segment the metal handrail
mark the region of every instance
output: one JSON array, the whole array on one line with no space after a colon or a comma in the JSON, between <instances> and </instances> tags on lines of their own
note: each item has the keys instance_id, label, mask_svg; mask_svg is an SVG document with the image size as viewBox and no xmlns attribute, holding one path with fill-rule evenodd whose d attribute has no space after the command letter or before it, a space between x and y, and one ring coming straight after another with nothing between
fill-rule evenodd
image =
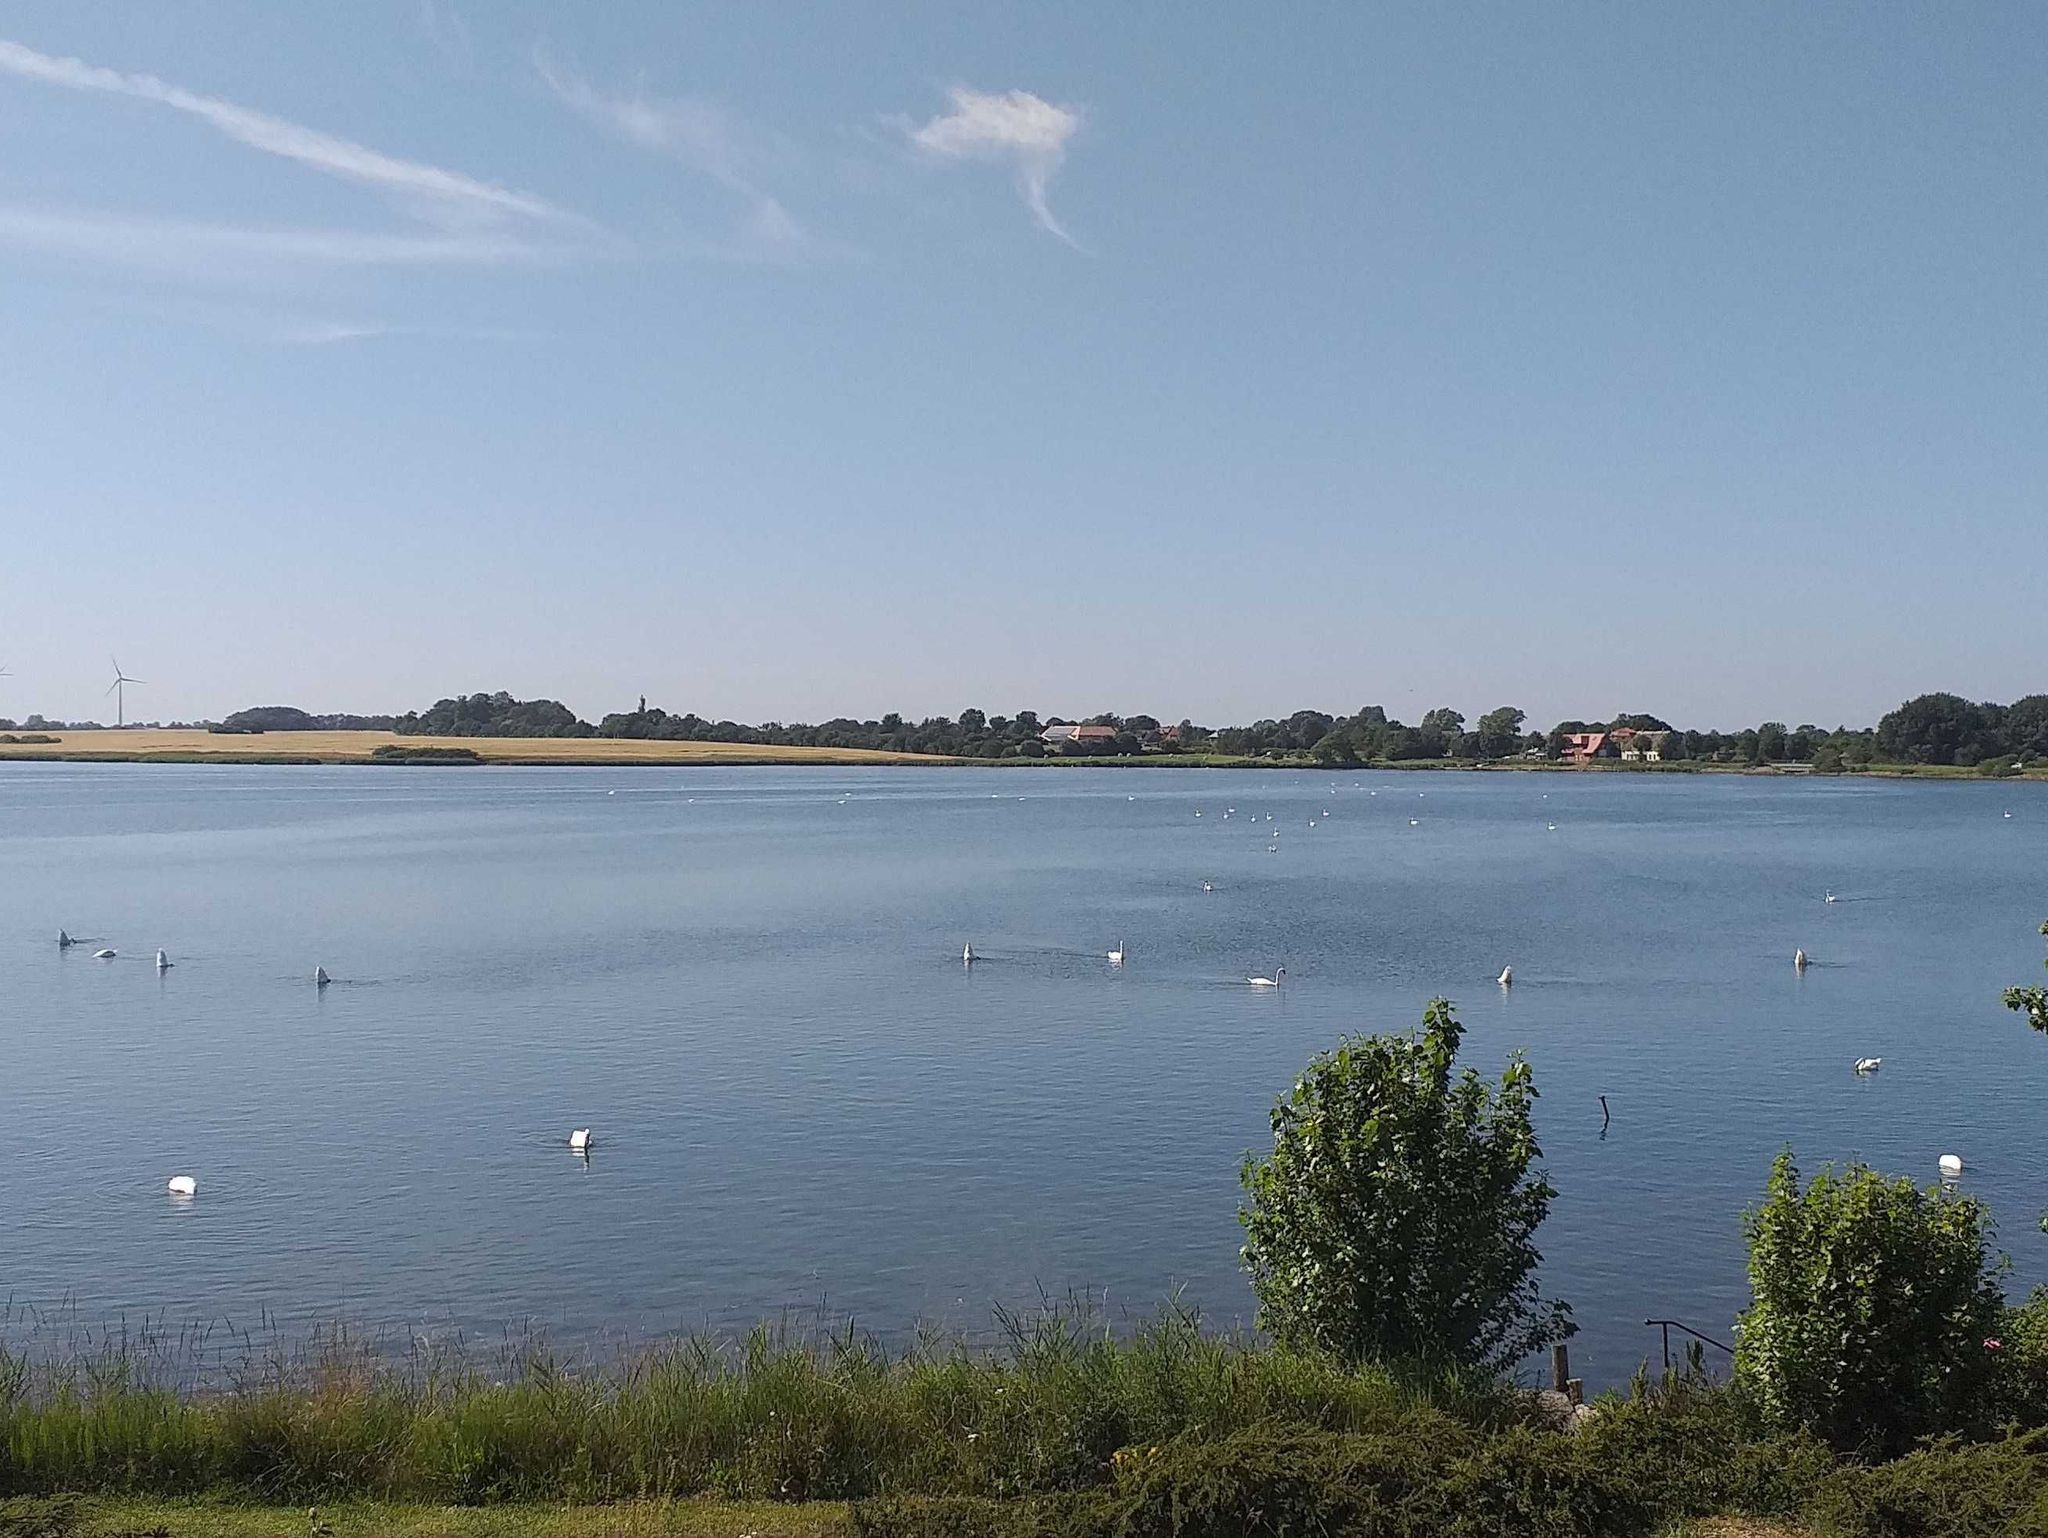
<instances>
[{"instance_id":1,"label":"metal handrail","mask_svg":"<svg viewBox=\"0 0 2048 1538\"><path fill-rule=\"evenodd\" d=\"M1647 1319L1644 1327L1659 1327L1662 1335L1663 1366L1668 1371L1671 1365L1671 1357L1669 1345L1669 1332L1673 1327L1706 1344L1733 1355L1735 1348L1702 1333L1679 1320L1663 1319Z\"/></svg>"}]
</instances>

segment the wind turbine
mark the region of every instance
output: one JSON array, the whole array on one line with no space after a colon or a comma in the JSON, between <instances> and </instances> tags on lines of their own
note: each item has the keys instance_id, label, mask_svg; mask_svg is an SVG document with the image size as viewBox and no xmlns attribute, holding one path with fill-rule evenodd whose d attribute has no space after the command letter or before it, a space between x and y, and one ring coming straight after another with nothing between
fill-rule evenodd
<instances>
[{"instance_id":1,"label":"wind turbine","mask_svg":"<svg viewBox=\"0 0 2048 1538\"><path fill-rule=\"evenodd\" d=\"M113 663L115 674L114 681L104 693L114 695L117 700L117 727L125 725L125 701L124 686L128 684L141 684L145 682L125 675L120 668L118 660L110 657Z\"/></svg>"}]
</instances>

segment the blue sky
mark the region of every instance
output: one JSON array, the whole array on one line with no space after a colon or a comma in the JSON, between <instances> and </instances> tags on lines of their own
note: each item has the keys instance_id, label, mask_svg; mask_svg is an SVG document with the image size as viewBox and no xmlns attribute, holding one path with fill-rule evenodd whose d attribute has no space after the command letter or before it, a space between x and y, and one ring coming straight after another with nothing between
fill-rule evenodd
<instances>
[{"instance_id":1,"label":"blue sky","mask_svg":"<svg viewBox=\"0 0 2048 1538\"><path fill-rule=\"evenodd\" d=\"M744 720L903 712L1141 710L1214 722L1314 708L1524 705L1538 721L1651 709L1693 725L1861 721L1928 687L2002 699L2044 687L2042 631L2048 10L2036 5L872 6L465 3L82 5L0 3L0 663L0 714L105 715L109 653L142 679L131 714L196 717L259 702L387 711L478 688L559 697L591 716L635 698Z\"/></svg>"}]
</instances>

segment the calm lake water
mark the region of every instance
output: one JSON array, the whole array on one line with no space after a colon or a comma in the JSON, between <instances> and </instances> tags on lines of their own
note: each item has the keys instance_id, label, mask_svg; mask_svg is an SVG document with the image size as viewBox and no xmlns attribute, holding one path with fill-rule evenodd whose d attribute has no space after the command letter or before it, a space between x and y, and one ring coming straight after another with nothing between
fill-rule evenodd
<instances>
[{"instance_id":1,"label":"calm lake water","mask_svg":"<svg viewBox=\"0 0 2048 1538\"><path fill-rule=\"evenodd\" d=\"M1409 1028L1435 992L1462 1005L1470 1059L1490 1072L1517 1046L1535 1063L1548 1167L1562 1193L1541 1236L1549 1286L1577 1307L1579 1369L1596 1382L1623 1377L1656 1343L1643 1318L1675 1315L1723 1338L1745 1292L1739 1219L1784 1145L1808 1164L1852 1156L1929 1181L1948 1150L1995 1208L2021 1284L2048 1279L2048 1144L2041 1135L2048 1046L1998 1003L2003 985L2040 980L2048 902L2048 796L2037 786L1594 775L1132 771L195 768L0 764L0 1295L76 1318L328 1322L497 1334L527 1319L570 1342L746 1325L792 1307L894 1332L924 1320L985 1332L992 1304L1088 1290L1114 1314L1149 1312L1177 1288L1217 1324L1251 1316L1236 1262L1237 1165L1301 1063L1344 1031ZM582 1124L600 1139L587 1165L564 1142ZM172 1173L198 1177L196 1201L165 1196ZM1242 984L1285 965L1277 994ZM59 952L59 926L96 943Z\"/></svg>"}]
</instances>

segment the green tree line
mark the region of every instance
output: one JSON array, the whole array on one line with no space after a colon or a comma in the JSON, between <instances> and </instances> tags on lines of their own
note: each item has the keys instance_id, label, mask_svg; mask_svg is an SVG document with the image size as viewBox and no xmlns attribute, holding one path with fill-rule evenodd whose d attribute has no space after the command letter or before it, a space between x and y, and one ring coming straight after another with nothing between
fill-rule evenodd
<instances>
[{"instance_id":1,"label":"green tree line","mask_svg":"<svg viewBox=\"0 0 2048 1538\"><path fill-rule=\"evenodd\" d=\"M1661 762L1756 766L1803 763L1830 772L1877 764L1956 765L2001 775L2048 756L2048 694L2033 694L2003 705L1939 692L1907 700L1872 727L1795 725L1772 720L1734 731L1684 729L1652 714L1624 712L1605 720L1566 719L1546 731L1531 729L1523 709L1503 705L1472 720L1450 706L1431 709L1411 726L1373 704L1345 717L1311 709L1216 729L1185 720L1171 727L1151 715L1104 713L1077 719L1025 710L1006 715L971 708L949 716L914 718L893 712L871 719L837 717L818 723L745 723L640 705L589 724L556 699L521 700L501 690L441 699L428 709L396 715L313 714L287 705L238 711L217 725L222 731L387 730L424 735L615 738L874 750L991 759L1062 755L1135 756L1142 753L1177 752L1347 765L1422 760L1490 761L1519 757L1562 758L1575 733L1654 733ZM1081 742L1047 744L1046 728L1072 724L1110 729ZM32 717L29 728L61 725Z\"/></svg>"}]
</instances>

